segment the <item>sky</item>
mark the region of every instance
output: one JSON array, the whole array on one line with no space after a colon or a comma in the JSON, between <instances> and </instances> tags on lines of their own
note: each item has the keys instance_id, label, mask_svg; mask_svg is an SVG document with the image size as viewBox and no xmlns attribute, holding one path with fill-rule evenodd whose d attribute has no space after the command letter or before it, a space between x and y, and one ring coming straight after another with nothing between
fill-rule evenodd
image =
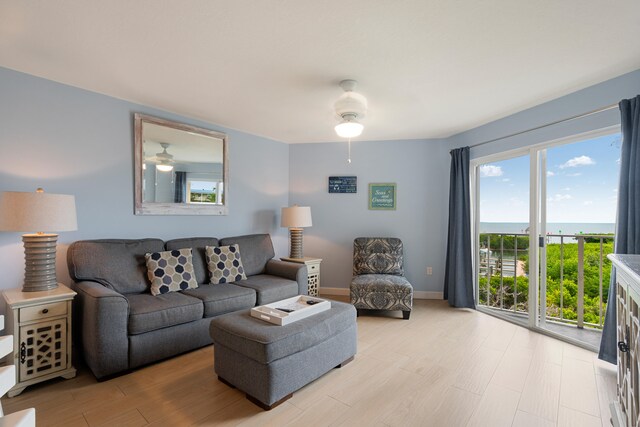
<instances>
[{"instance_id":1,"label":"sky","mask_svg":"<svg viewBox=\"0 0 640 427\"><path fill-rule=\"evenodd\" d=\"M621 140L621 135L617 133L574 143L547 148L547 223L614 223L616 215L617 194ZM528 222L529 212L529 155L503 161L484 164L480 166L480 222Z\"/></svg>"}]
</instances>

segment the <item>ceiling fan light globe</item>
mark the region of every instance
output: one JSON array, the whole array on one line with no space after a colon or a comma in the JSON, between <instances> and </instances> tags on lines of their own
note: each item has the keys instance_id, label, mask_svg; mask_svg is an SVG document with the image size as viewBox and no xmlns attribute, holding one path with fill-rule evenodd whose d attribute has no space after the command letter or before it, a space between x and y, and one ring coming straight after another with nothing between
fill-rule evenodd
<instances>
[{"instance_id":1,"label":"ceiling fan light globe","mask_svg":"<svg viewBox=\"0 0 640 427\"><path fill-rule=\"evenodd\" d=\"M335 126L335 130L338 136L345 138L352 138L360 136L363 130L364 126L356 121L344 121Z\"/></svg>"},{"instance_id":2,"label":"ceiling fan light globe","mask_svg":"<svg viewBox=\"0 0 640 427\"><path fill-rule=\"evenodd\" d=\"M172 165L164 164L157 164L156 167L156 169L162 172L169 172L173 170L173 166Z\"/></svg>"}]
</instances>

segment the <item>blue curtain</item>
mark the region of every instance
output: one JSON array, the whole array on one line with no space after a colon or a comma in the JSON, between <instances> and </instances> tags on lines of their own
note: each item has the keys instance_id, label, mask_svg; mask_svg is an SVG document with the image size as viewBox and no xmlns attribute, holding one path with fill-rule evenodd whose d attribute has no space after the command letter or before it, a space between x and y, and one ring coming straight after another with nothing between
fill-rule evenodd
<instances>
[{"instance_id":1,"label":"blue curtain","mask_svg":"<svg viewBox=\"0 0 640 427\"><path fill-rule=\"evenodd\" d=\"M187 173L182 171L176 171L174 181L174 203L186 203L186 187L187 181L186 177Z\"/></svg>"},{"instance_id":2,"label":"blue curtain","mask_svg":"<svg viewBox=\"0 0 640 427\"><path fill-rule=\"evenodd\" d=\"M615 243L614 252L618 254L640 254L640 94L634 98L620 102L622 136L623 136L620 162L620 178L619 185ZM600 348L599 358L615 364L617 355L616 338L616 303L615 270L612 270L607 307Z\"/></svg>"},{"instance_id":3,"label":"blue curtain","mask_svg":"<svg viewBox=\"0 0 640 427\"><path fill-rule=\"evenodd\" d=\"M469 146L450 151L451 157L449 204L448 238L447 247L445 273L444 296L451 306L463 308L475 308L475 302L473 284L473 274L471 236L471 210L469 164Z\"/></svg>"}]
</instances>

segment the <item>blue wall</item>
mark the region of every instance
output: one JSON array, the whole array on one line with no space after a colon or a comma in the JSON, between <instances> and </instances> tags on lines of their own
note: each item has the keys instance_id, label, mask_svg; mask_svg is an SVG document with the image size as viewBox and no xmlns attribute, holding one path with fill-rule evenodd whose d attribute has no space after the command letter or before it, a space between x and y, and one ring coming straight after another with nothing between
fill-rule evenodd
<instances>
[{"instance_id":1,"label":"blue wall","mask_svg":"<svg viewBox=\"0 0 640 427\"><path fill-rule=\"evenodd\" d=\"M597 109L640 94L640 70L632 72L443 140L354 142L353 165L346 165L346 143L292 145L290 151L290 203L312 206L313 227L305 230L305 255L324 258L321 270L321 287L348 288L351 276L353 238L360 236L387 235L402 238L405 244L406 274L416 290L430 292L422 296L432 297L443 289L448 211L449 149L474 144L518 132ZM471 149L472 158L516 149L619 124L619 111L615 109ZM398 182L398 212L374 212L367 209L367 183L380 181ZM358 195L336 195L327 193L327 176L340 174L358 176ZM426 276L426 266L433 266L433 276Z\"/></svg>"},{"instance_id":2,"label":"blue wall","mask_svg":"<svg viewBox=\"0 0 640 427\"><path fill-rule=\"evenodd\" d=\"M57 272L64 283L69 281L64 257L67 244L78 239L117 237L151 237L169 238L198 235L226 236L256 232L272 233L278 257L288 253L286 231L279 227L279 208L294 203L311 206L314 224L305 231L305 255L322 257L322 287L347 289L351 276L353 237L371 235L391 235L401 237L405 243L407 275L418 291L442 292L447 225L449 150L517 132L605 106L640 93L640 70L619 77L443 140L353 142L352 165L346 163L346 143L285 145L279 142L220 127L5 69L0 69L0 191L31 191L40 186L53 193L75 194L77 200L79 231L61 233ZM229 135L230 159L230 215L225 217L133 216L133 112L140 112L225 132ZM472 149L473 158L539 143L620 123L618 110L612 110L567 123L557 125ZM0 232L0 271L4 272L0 289L21 286L24 261L19 233ZM396 182L398 186L398 207L396 211L368 211L367 192L369 182ZM357 175L358 194L327 194L327 178L331 175ZM433 276L426 276L426 266L433 266Z\"/></svg>"},{"instance_id":3,"label":"blue wall","mask_svg":"<svg viewBox=\"0 0 640 427\"><path fill-rule=\"evenodd\" d=\"M347 164L347 143L296 144L290 147L290 202L312 207L313 226L305 230L304 255L322 258L321 273L321 287L326 288L348 288L352 277L352 246L354 237L365 236L400 237L405 245L405 273L416 291L442 292L448 204L449 156L446 140L398 140L394 141L352 142L352 164ZM397 209L393 211L373 211L368 209L368 184L374 182L393 182L397 184ZM358 182L358 194L328 194L328 177L333 175L356 175ZM433 275L426 276L426 266L433 266Z\"/></svg>"},{"instance_id":4,"label":"blue wall","mask_svg":"<svg viewBox=\"0 0 640 427\"><path fill-rule=\"evenodd\" d=\"M452 148L475 144L530 129L570 117L593 111L612 104L617 104L620 100L630 98L640 94L640 69L570 94L490 123L453 136L448 139ZM546 142L565 137L620 124L619 110L615 108L607 111L536 130L471 149L471 159Z\"/></svg>"},{"instance_id":5,"label":"blue wall","mask_svg":"<svg viewBox=\"0 0 640 427\"><path fill-rule=\"evenodd\" d=\"M57 264L58 277L64 284L69 282L66 264L66 248L69 243L79 239L156 237L166 239L196 235L221 237L252 233L271 233L278 257L287 254L287 232L279 226L280 207L288 205L289 148L286 144L142 106L6 69L0 67L0 191L32 191L41 186L48 192L76 195L78 231L60 233ZM140 112L228 133L230 157L229 216L134 216L133 155L133 112ZM0 290L22 285L24 262L21 233L0 232L0 270L2 274Z\"/></svg>"}]
</instances>

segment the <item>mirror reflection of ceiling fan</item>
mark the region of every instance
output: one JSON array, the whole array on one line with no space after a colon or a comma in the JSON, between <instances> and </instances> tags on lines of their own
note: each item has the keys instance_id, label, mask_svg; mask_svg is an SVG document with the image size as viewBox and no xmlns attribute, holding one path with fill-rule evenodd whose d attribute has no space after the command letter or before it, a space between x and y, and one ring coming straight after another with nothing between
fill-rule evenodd
<instances>
[{"instance_id":1,"label":"mirror reflection of ceiling fan","mask_svg":"<svg viewBox=\"0 0 640 427\"><path fill-rule=\"evenodd\" d=\"M161 142L160 145L163 149L163 151L155 154L155 156L147 158L146 161L151 162L156 164L156 169L162 172L168 172L173 170L174 156L166 151L169 148L170 144Z\"/></svg>"}]
</instances>

